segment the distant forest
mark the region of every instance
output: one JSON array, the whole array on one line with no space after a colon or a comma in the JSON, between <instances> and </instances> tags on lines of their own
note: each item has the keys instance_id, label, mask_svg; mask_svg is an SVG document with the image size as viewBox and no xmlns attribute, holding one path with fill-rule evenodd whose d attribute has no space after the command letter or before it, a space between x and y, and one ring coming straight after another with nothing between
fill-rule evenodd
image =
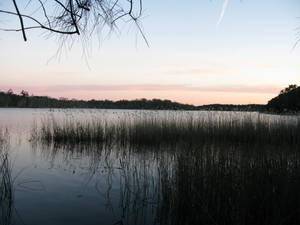
<instances>
[{"instance_id":1,"label":"distant forest","mask_svg":"<svg viewBox=\"0 0 300 225\"><path fill-rule=\"evenodd\" d=\"M247 105L234 105L216 104L210 105L196 106L188 104L183 104L167 100L154 99L150 100L145 99L127 100L112 101L110 100L94 100L94 99L86 101L73 99L61 98L57 99L46 96L37 96L29 95L28 92L23 90L20 94L13 93L12 89L5 92L0 92L0 107L7 107L30 108L87 108L110 109L140 109L163 110L210 110L233 111L231 110L240 111L265 111L265 105L259 105L255 104Z\"/></svg>"},{"instance_id":2,"label":"distant forest","mask_svg":"<svg viewBox=\"0 0 300 225\"><path fill-rule=\"evenodd\" d=\"M5 92L0 90L0 107L36 108L86 108L109 109L138 109L161 110L207 110L230 111L258 111L262 112L266 111L277 112L300 112L300 88L296 85L290 85L290 86L282 90L278 96L270 100L267 105L257 104L240 105L226 104L216 104L197 106L175 102L168 100L153 99L151 100L144 99L112 101L110 100L94 100L94 99L86 101L82 100L62 98L57 99L46 96L39 96L29 95L28 92L23 90L20 94L13 93L11 89Z\"/></svg>"}]
</instances>

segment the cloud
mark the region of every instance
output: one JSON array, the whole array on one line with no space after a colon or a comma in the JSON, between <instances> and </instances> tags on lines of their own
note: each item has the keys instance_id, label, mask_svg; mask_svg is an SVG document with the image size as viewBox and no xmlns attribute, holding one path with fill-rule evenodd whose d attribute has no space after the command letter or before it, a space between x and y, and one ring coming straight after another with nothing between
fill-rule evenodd
<instances>
[{"instance_id":1,"label":"cloud","mask_svg":"<svg viewBox=\"0 0 300 225\"><path fill-rule=\"evenodd\" d=\"M261 63L248 61L235 61L234 64L245 66L246 66L257 69L277 69L280 67L277 65L269 64L265 63Z\"/></svg>"},{"instance_id":2,"label":"cloud","mask_svg":"<svg viewBox=\"0 0 300 225\"><path fill-rule=\"evenodd\" d=\"M231 73L229 69L223 68L217 68L213 69L182 69L169 71L165 72L168 74L175 75L221 75Z\"/></svg>"},{"instance_id":3,"label":"cloud","mask_svg":"<svg viewBox=\"0 0 300 225\"><path fill-rule=\"evenodd\" d=\"M231 74L232 71L225 65L220 64L216 65L206 65L197 64L193 65L170 65L165 67L165 74L176 75L218 75Z\"/></svg>"},{"instance_id":4,"label":"cloud","mask_svg":"<svg viewBox=\"0 0 300 225\"><path fill-rule=\"evenodd\" d=\"M229 0L224 0L224 2L222 8L221 15L220 13L219 19L217 23L217 27L220 25L224 17L225 13Z\"/></svg>"},{"instance_id":5,"label":"cloud","mask_svg":"<svg viewBox=\"0 0 300 225\"><path fill-rule=\"evenodd\" d=\"M251 61L243 60L228 60L222 63L216 62L212 62L204 64L180 64L166 65L159 68L159 72L170 75L208 75L229 75L240 74L239 68L245 69L248 71L250 69L262 71L260 70L273 70L281 68L277 65L269 63Z\"/></svg>"},{"instance_id":6,"label":"cloud","mask_svg":"<svg viewBox=\"0 0 300 225\"><path fill-rule=\"evenodd\" d=\"M229 85L225 86L212 86L208 87L196 88L195 89L199 91L216 92L222 92L241 93L249 93L266 94L270 93L268 94L278 93L281 87L277 85Z\"/></svg>"}]
</instances>

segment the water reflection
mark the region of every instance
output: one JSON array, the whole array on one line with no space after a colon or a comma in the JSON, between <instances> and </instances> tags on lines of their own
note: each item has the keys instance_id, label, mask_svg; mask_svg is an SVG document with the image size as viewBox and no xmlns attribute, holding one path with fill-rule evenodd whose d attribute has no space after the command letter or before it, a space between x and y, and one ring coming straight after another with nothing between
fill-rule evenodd
<instances>
[{"instance_id":1,"label":"water reflection","mask_svg":"<svg viewBox=\"0 0 300 225\"><path fill-rule=\"evenodd\" d=\"M158 148L129 148L123 149L119 147L107 148L100 146L82 146L78 145L66 146L46 146L40 147L43 159L49 162L50 166L60 168L64 167L69 169L69 174L80 174L82 178L82 189L87 188L92 194L93 198L99 198L98 207L107 215L106 224L282 224L295 224L299 222L298 212L300 200L298 191L300 187L300 157L297 149L285 149L269 146L224 146L210 144L198 146L178 146L170 148L166 146ZM85 193L81 192L80 197L84 202L92 199L85 200ZM94 218L87 219L91 224L98 219ZM86 210L80 213L85 214Z\"/></svg>"},{"instance_id":2,"label":"water reflection","mask_svg":"<svg viewBox=\"0 0 300 225\"><path fill-rule=\"evenodd\" d=\"M14 113L18 122L25 120L20 126L13 123L13 119L5 125L12 131L12 145L8 149L10 160L2 160L1 168L12 168L12 170L2 169L1 184L12 180L10 192L5 192L2 184L0 193L12 193L12 197L1 197L1 207L0 224L41 224L46 225L91 224L146 224L176 224L268 224L272 225L287 224L300 224L300 192L300 157L298 147L274 146L249 144L201 143L192 141L187 144L157 145L150 147L135 145L78 143L29 142L32 123L45 116L59 115L65 119L66 111L35 110L33 115L26 111L27 119L18 119L21 109ZM68 118L87 118L90 114L98 118L105 113L112 121L125 115L129 119L131 114L145 118L159 112L113 112L85 111L68 110ZM189 112L172 113L164 114L176 118L188 118L189 114L225 119L239 114L216 114ZM263 118L270 121L283 119L266 115ZM6 167L6 162L14 162Z\"/></svg>"},{"instance_id":3,"label":"water reflection","mask_svg":"<svg viewBox=\"0 0 300 225\"><path fill-rule=\"evenodd\" d=\"M77 197L81 198L81 201L85 201L86 189L95 198L100 199L99 208L110 217L104 221L108 224L118 223L121 224L155 224L158 219L161 200L161 186L162 180L160 176L164 175L164 178L171 179L170 175L172 170L173 158L168 151L158 151L158 149L133 149L129 148L123 149L117 146L109 148L99 145L42 145L36 144L33 149L37 155L39 150L43 160L49 162L49 169L56 169L66 171L72 176L76 175L81 178L82 183L79 191ZM96 220L95 218L89 218L89 224Z\"/></svg>"},{"instance_id":4,"label":"water reflection","mask_svg":"<svg viewBox=\"0 0 300 225\"><path fill-rule=\"evenodd\" d=\"M0 224L6 225L10 225L12 221L13 205L13 182L11 174L11 164L9 156L9 134L7 130L5 129L0 129Z\"/></svg>"}]
</instances>

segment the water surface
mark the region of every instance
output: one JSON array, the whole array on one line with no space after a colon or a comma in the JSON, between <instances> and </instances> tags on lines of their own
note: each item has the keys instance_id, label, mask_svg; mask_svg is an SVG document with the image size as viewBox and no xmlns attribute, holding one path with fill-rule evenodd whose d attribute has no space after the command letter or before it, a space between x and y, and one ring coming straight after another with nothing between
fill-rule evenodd
<instances>
[{"instance_id":1,"label":"water surface","mask_svg":"<svg viewBox=\"0 0 300 225\"><path fill-rule=\"evenodd\" d=\"M70 224L191 224L201 222L205 224L236 224L266 224L278 224L290 215L289 223L297 221L289 211L291 207L299 207L298 189L300 185L300 162L298 152L292 148L271 146L235 146L213 143L200 146L188 146L134 147L106 146L86 143L77 145L51 144L30 141L32 137L32 127L37 126L51 117L58 120L89 121L104 119L113 123L122 118L130 119L139 117L144 118L156 116L163 118L188 119L192 117L210 118L214 120L251 117L254 121L258 118L271 123L280 119L292 124L296 119L291 116L258 115L257 113L222 112L146 111L124 110L64 109L0 109L0 128L9 130L10 140L9 150L14 196L10 214L6 214L12 219L6 223L15 224L37 225ZM261 204L258 208L254 204Z\"/></svg>"}]
</instances>

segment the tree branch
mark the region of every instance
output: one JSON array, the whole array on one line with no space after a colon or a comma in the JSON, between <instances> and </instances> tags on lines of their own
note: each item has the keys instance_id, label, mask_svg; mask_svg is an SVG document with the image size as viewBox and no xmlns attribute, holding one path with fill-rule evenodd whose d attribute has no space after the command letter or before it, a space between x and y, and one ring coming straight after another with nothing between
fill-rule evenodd
<instances>
[{"instance_id":1,"label":"tree branch","mask_svg":"<svg viewBox=\"0 0 300 225\"><path fill-rule=\"evenodd\" d=\"M23 20L22 15L21 15L16 2L17 1L13 0L14 5L18 16L19 18L22 31L24 41L27 41L27 38L25 33Z\"/></svg>"},{"instance_id":2,"label":"tree branch","mask_svg":"<svg viewBox=\"0 0 300 225\"><path fill-rule=\"evenodd\" d=\"M13 29L0 29L3 31L15 31L22 32L24 41L27 41L26 30L35 29L42 29L47 30L51 33L55 33L71 35L75 34L83 36L83 39L90 38L91 34L97 29L99 31L105 27L109 27L110 31L114 30L117 26L116 22L119 20L124 22L133 21L137 27L138 31L141 32L143 39L148 43L143 33L138 19L142 16L143 9L142 0L52 0L47 6L47 0L35 0L40 7L33 13L38 12L37 16L33 14L29 14L24 11L22 15L19 9L23 10L19 6L18 0L11 0L14 4L15 11L0 9L0 13L13 15L18 17L20 22L21 27L12 27ZM52 2L54 2L55 7L53 11L50 11L53 9ZM28 0L28 3L25 8L27 7L32 0ZM29 22L29 25L25 26L24 22Z\"/></svg>"},{"instance_id":3,"label":"tree branch","mask_svg":"<svg viewBox=\"0 0 300 225\"><path fill-rule=\"evenodd\" d=\"M69 0L70 8L70 14L73 24L75 27L76 32L79 36L80 34L77 24L77 20L76 22L73 11L73 1L71 0Z\"/></svg>"},{"instance_id":4,"label":"tree branch","mask_svg":"<svg viewBox=\"0 0 300 225\"><path fill-rule=\"evenodd\" d=\"M41 27L39 28L44 29L55 33L66 34L75 34L78 32L74 31L64 31L51 28L44 25L40 22L34 18L30 16L26 15L24 15L20 14L21 17L27 18L32 20L38 24L40 25L38 26L34 26L34 28L36 28ZM13 15L20 16L17 13L1 10L0 9L0 13L4 13ZM22 31L27 29L29 29L24 27L21 29L3 29L1 30L14 31Z\"/></svg>"}]
</instances>

